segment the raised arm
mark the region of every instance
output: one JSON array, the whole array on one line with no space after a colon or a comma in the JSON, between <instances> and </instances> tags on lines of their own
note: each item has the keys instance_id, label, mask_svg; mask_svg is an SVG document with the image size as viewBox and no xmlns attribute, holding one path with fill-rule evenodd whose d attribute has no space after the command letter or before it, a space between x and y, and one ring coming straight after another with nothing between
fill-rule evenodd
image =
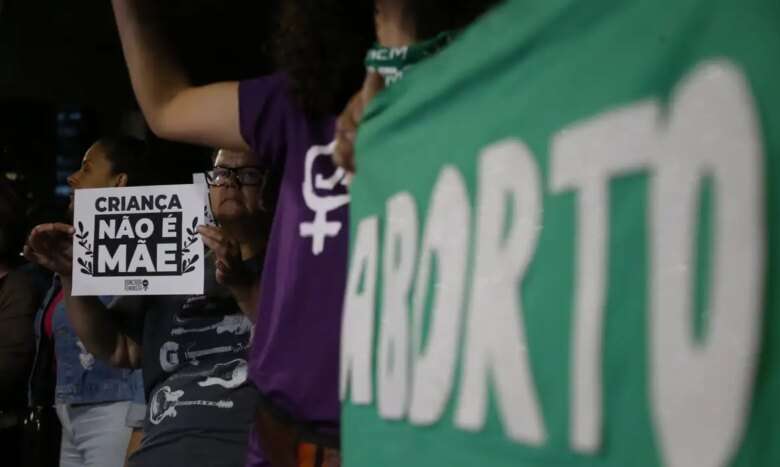
<instances>
[{"instance_id":1,"label":"raised arm","mask_svg":"<svg viewBox=\"0 0 780 467\"><path fill-rule=\"evenodd\" d=\"M178 64L164 41L151 24L144 24L141 11L146 0L112 0L113 7L126 62L135 94L144 115L153 132L162 138L189 143L240 150L249 149L240 132L238 95L238 82L225 82L193 87L186 74Z\"/></svg>"},{"instance_id":2,"label":"raised arm","mask_svg":"<svg viewBox=\"0 0 780 467\"><path fill-rule=\"evenodd\" d=\"M75 297L71 295L72 285L71 275L73 226L62 224L42 224L33 229L24 248L25 257L57 273L61 278L66 308L69 320L79 338L90 353L114 366L129 368L139 368L141 361L141 346L127 335L125 323L127 314L115 309L107 310L105 305L96 297Z\"/></svg>"}]
</instances>

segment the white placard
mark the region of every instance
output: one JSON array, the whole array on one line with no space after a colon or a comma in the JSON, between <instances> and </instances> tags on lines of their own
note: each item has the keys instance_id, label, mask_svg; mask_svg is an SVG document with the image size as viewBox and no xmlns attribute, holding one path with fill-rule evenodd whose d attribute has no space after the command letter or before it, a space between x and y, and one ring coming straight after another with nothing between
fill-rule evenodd
<instances>
[{"instance_id":1,"label":"white placard","mask_svg":"<svg viewBox=\"0 0 780 467\"><path fill-rule=\"evenodd\" d=\"M210 203L209 198L209 189L207 183L206 178L204 173L193 173L192 176L193 183L203 192L203 197L205 205L204 212L204 224L211 225L216 225L216 223L212 212Z\"/></svg>"},{"instance_id":2,"label":"white placard","mask_svg":"<svg viewBox=\"0 0 780 467\"><path fill-rule=\"evenodd\" d=\"M179 295L202 294L204 286L204 250L202 241L195 228L203 223L205 207L201 188L193 184L101 189L81 189L75 191L74 208L73 272L73 295Z\"/></svg>"}]
</instances>

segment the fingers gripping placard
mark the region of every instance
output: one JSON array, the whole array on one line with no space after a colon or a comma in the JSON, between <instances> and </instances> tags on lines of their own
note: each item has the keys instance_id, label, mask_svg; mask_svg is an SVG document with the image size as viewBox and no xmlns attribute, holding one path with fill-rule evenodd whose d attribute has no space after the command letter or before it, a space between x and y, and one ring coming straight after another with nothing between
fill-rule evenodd
<instances>
[{"instance_id":1,"label":"fingers gripping placard","mask_svg":"<svg viewBox=\"0 0 780 467\"><path fill-rule=\"evenodd\" d=\"M204 201L201 193L194 185L168 185L164 186L77 190L75 194L73 254L73 295L123 295L202 294L204 281L203 262L203 244L196 230L196 226L203 223Z\"/></svg>"}]
</instances>

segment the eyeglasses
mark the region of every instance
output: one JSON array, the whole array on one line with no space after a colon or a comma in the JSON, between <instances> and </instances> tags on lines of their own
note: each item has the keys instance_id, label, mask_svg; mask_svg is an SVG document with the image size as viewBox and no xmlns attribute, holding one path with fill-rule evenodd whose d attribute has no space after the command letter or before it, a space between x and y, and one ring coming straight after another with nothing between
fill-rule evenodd
<instances>
[{"instance_id":1,"label":"eyeglasses","mask_svg":"<svg viewBox=\"0 0 780 467\"><path fill-rule=\"evenodd\" d=\"M236 168L216 166L213 170L206 173L206 181L209 186L214 186L221 187L229 184L232 178L241 186L256 186L262 184L264 177L264 173L258 166L234 167Z\"/></svg>"}]
</instances>

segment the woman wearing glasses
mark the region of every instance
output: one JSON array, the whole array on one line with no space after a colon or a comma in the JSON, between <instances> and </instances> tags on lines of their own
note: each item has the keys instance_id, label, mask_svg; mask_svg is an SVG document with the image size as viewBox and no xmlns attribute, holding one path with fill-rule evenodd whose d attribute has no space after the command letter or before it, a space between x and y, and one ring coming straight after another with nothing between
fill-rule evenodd
<instances>
[{"instance_id":1,"label":"woman wearing glasses","mask_svg":"<svg viewBox=\"0 0 780 467\"><path fill-rule=\"evenodd\" d=\"M204 294L196 296L127 296L118 298L107 306L92 297L70 297L68 312L85 346L99 358L103 358L120 367L142 368L148 409L141 446L130 459L130 466L160 466L173 467L197 464L218 467L238 467L244 464L247 437L254 413L257 396L256 390L247 378L247 352L252 332L251 313L256 309L257 291L270 215L265 208L262 194L265 183L265 172L253 164L255 157L247 152L218 151L214 167L207 177L212 210L218 225L199 227L204 243L212 250L207 253ZM39 256L55 256L66 249L53 247L36 251ZM30 244L34 248L52 244L33 236ZM62 232L72 232L63 224Z\"/></svg>"},{"instance_id":2,"label":"woman wearing glasses","mask_svg":"<svg viewBox=\"0 0 780 467\"><path fill-rule=\"evenodd\" d=\"M218 150L213 170L206 174L206 179L209 186L209 197L212 210L217 218L219 226L200 226L198 229L202 236L204 243L211 251L214 257L217 283L227 287L231 292L244 313L255 323L257 308L256 304L259 296L259 268L248 269L244 263L244 259L264 257L264 252L268 230L272 216L267 206L275 206L266 189L267 172L255 164L255 158L248 153L225 150ZM258 231L262 231L264 235L258 235Z\"/></svg>"}]
</instances>

